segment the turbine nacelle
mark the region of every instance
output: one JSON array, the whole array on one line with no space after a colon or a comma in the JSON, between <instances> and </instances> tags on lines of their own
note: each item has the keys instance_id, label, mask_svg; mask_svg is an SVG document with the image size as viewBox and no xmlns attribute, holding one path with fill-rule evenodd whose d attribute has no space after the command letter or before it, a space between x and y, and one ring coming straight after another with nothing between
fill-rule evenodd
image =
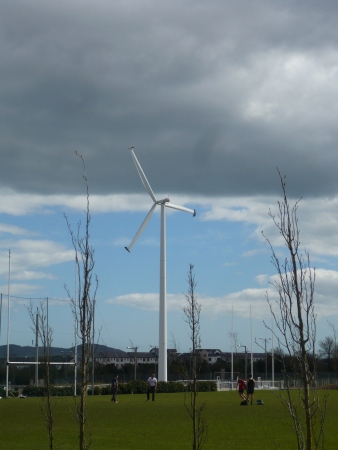
<instances>
[{"instance_id":1,"label":"turbine nacelle","mask_svg":"<svg viewBox=\"0 0 338 450\"><path fill-rule=\"evenodd\" d=\"M157 201L156 202L157 205L160 205L165 204L171 201L170 200L169 198L165 198L165 199Z\"/></svg>"}]
</instances>

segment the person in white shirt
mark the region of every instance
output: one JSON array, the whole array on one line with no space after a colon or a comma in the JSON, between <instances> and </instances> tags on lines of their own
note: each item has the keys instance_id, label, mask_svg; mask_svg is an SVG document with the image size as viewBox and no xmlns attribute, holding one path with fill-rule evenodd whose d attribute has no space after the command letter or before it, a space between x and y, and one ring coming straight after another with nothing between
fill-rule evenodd
<instances>
[{"instance_id":1,"label":"person in white shirt","mask_svg":"<svg viewBox=\"0 0 338 450\"><path fill-rule=\"evenodd\" d=\"M155 391L157 388L157 379L155 378L155 374L152 374L151 377L148 378L148 382L147 397L147 401L149 401L150 397L150 393L152 393L152 401L156 400L155 399Z\"/></svg>"}]
</instances>

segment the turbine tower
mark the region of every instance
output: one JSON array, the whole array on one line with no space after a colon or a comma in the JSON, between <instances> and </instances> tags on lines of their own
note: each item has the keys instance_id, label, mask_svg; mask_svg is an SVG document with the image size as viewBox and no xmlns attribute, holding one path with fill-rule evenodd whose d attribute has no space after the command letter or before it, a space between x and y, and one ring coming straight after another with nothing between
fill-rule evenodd
<instances>
[{"instance_id":1,"label":"turbine tower","mask_svg":"<svg viewBox=\"0 0 338 450\"><path fill-rule=\"evenodd\" d=\"M136 156L133 150L135 148L131 146L130 151L140 177L143 184L152 199L154 203L129 246L124 248L129 252L130 251L147 225L157 205L161 205L161 225L160 248L160 285L159 308L159 346L158 369L158 377L159 381L167 381L167 319L166 296L166 213L166 207L190 213L195 216L197 211L171 203L168 197L161 200L157 200L146 177Z\"/></svg>"}]
</instances>

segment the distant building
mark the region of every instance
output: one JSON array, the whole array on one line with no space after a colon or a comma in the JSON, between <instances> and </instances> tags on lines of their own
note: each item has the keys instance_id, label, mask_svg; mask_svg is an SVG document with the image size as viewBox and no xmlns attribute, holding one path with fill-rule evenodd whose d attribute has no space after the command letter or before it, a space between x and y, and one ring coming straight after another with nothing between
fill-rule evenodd
<instances>
[{"instance_id":1,"label":"distant building","mask_svg":"<svg viewBox=\"0 0 338 450\"><path fill-rule=\"evenodd\" d=\"M153 348L148 352L126 352L116 349L108 350L99 354L96 351L95 356L95 362L105 365L110 364L114 364L117 368L121 368L125 364L135 364L135 356L137 361L137 365L142 364L158 364L158 348ZM172 360L177 354L176 349L167 349L168 360Z\"/></svg>"},{"instance_id":2,"label":"distant building","mask_svg":"<svg viewBox=\"0 0 338 450\"><path fill-rule=\"evenodd\" d=\"M95 347L94 361L103 365L113 364L120 369L126 364L130 364L134 365L136 356L137 365L144 364L150 364L154 365L158 364L158 347L151 348L149 352L126 352L122 350L109 347L97 344ZM23 347L11 345L10 361L18 363L17 368L22 369L26 366L28 362L35 362L35 353L36 349L32 347ZM197 353L201 359L211 365L220 361L231 362L231 352L223 352L219 349L198 349ZM51 347L50 351L51 357L51 362L56 363L61 362L56 366L59 370L65 362L70 363L74 363L74 348L66 349L55 347ZM191 352L185 353L178 353L176 349L172 348L167 350L168 363L178 360L183 361L189 361L192 355ZM265 352L261 353L252 353L253 362L261 360L265 360ZM6 360L6 346L0 346L0 358L2 353L3 364ZM245 352L232 353L235 359L245 359ZM81 357L81 346L78 346L77 356L78 364ZM43 348L39 347L39 360L42 361L43 357ZM247 362L250 363L251 359L251 353L247 350Z\"/></svg>"},{"instance_id":3,"label":"distant building","mask_svg":"<svg viewBox=\"0 0 338 450\"><path fill-rule=\"evenodd\" d=\"M199 351L199 355L201 359L206 361L210 364L214 364L220 360L224 359L223 358L223 352L219 349L204 349Z\"/></svg>"},{"instance_id":4,"label":"distant building","mask_svg":"<svg viewBox=\"0 0 338 450\"><path fill-rule=\"evenodd\" d=\"M114 364L117 368L121 368L126 364L134 364L136 359L137 364L154 364L157 360L157 355L153 352L126 352L119 350L112 350L114 351L104 353L106 354L101 353L101 355L95 355L95 362L105 365L110 364Z\"/></svg>"}]
</instances>

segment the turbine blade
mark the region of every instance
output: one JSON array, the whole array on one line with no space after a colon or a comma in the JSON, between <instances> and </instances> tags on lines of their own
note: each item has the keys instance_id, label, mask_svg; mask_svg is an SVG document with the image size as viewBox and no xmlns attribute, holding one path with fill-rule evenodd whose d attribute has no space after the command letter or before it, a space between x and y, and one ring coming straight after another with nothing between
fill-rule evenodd
<instances>
[{"instance_id":1,"label":"turbine blade","mask_svg":"<svg viewBox=\"0 0 338 450\"><path fill-rule=\"evenodd\" d=\"M138 172L142 182L144 186L148 192L150 196L154 202L157 202L157 200L146 177L138 160L133 150L133 146L131 149L130 147L131 154Z\"/></svg>"},{"instance_id":2,"label":"turbine blade","mask_svg":"<svg viewBox=\"0 0 338 450\"><path fill-rule=\"evenodd\" d=\"M128 252L130 252L130 251L137 240L147 225L153 213L155 208L157 205L158 204L154 203L151 208L147 215L136 234L132 241L128 247L125 247Z\"/></svg>"},{"instance_id":3,"label":"turbine blade","mask_svg":"<svg viewBox=\"0 0 338 450\"><path fill-rule=\"evenodd\" d=\"M165 205L166 206L170 208L186 212L191 213L195 218L196 214L196 210L194 210L181 206L174 204L170 202L166 202Z\"/></svg>"}]
</instances>

